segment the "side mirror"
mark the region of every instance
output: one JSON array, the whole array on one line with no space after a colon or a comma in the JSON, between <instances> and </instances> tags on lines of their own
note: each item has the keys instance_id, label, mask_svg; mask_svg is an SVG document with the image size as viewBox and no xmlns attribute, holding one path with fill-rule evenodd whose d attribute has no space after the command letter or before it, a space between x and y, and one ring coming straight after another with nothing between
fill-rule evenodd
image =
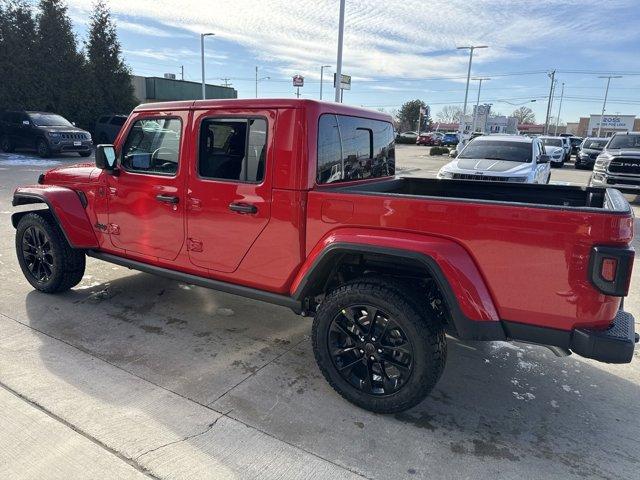
<instances>
[{"instance_id":1,"label":"side mirror","mask_svg":"<svg viewBox=\"0 0 640 480\"><path fill-rule=\"evenodd\" d=\"M115 170L116 164L116 153L113 145L102 144L96 147L95 160L96 167L104 170L111 171Z\"/></svg>"},{"instance_id":2,"label":"side mirror","mask_svg":"<svg viewBox=\"0 0 640 480\"><path fill-rule=\"evenodd\" d=\"M538 163L541 164L548 163L550 162L550 158L549 155L545 154L541 154L538 158Z\"/></svg>"}]
</instances>

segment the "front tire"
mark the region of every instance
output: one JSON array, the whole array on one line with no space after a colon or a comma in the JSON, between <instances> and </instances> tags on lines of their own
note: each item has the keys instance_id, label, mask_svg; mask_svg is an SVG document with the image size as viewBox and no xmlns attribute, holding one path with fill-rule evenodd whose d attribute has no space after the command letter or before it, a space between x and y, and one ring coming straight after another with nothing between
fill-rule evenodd
<instances>
[{"instance_id":1,"label":"front tire","mask_svg":"<svg viewBox=\"0 0 640 480\"><path fill-rule=\"evenodd\" d=\"M38 155L42 158L47 158L51 156L51 150L46 140L42 138L41 138L37 140L36 144L36 148Z\"/></svg>"},{"instance_id":2,"label":"front tire","mask_svg":"<svg viewBox=\"0 0 640 480\"><path fill-rule=\"evenodd\" d=\"M78 284L82 279L85 269L85 255L81 250L73 249L66 240L61 229L48 211L28 213L21 218L17 226L15 243L18 260L24 276L34 288L45 293L58 293L68 290Z\"/></svg>"},{"instance_id":3,"label":"front tire","mask_svg":"<svg viewBox=\"0 0 640 480\"><path fill-rule=\"evenodd\" d=\"M429 394L442 374L446 358L446 343L443 329L420 296L409 289L395 283L363 279L342 285L329 294L320 305L314 319L312 338L315 357L322 374L331 386L347 400L364 409L380 413L393 413L403 411L418 404Z\"/></svg>"}]
</instances>

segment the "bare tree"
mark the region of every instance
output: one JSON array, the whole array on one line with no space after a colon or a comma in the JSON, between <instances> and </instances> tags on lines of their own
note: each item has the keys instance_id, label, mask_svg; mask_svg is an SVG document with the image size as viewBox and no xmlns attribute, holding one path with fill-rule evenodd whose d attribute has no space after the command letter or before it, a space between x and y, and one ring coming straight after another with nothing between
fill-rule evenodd
<instances>
[{"instance_id":1,"label":"bare tree","mask_svg":"<svg viewBox=\"0 0 640 480\"><path fill-rule=\"evenodd\" d=\"M453 105L446 105L437 113L436 118L439 122L446 123L452 123L459 122L462 115L462 110L459 106Z\"/></svg>"},{"instance_id":2,"label":"bare tree","mask_svg":"<svg viewBox=\"0 0 640 480\"><path fill-rule=\"evenodd\" d=\"M534 111L530 108L525 106L521 106L512 112L512 116L516 118L519 124L532 124L536 122Z\"/></svg>"}]
</instances>

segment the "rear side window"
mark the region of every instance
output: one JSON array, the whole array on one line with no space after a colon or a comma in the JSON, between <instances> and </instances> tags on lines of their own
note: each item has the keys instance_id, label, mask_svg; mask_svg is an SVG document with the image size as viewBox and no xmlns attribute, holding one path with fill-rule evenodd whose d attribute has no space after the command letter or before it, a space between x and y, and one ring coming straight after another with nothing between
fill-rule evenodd
<instances>
[{"instance_id":1,"label":"rear side window","mask_svg":"<svg viewBox=\"0 0 640 480\"><path fill-rule=\"evenodd\" d=\"M393 128L390 123L382 121L342 115L323 114L319 120L317 162L317 183L323 184L395 175L395 148Z\"/></svg>"},{"instance_id":2,"label":"rear side window","mask_svg":"<svg viewBox=\"0 0 640 480\"><path fill-rule=\"evenodd\" d=\"M123 148L122 165L126 170L134 172L167 175L176 175L178 168L180 143L182 126L180 120L176 118L154 118L152 119L143 119L135 121L129 132Z\"/></svg>"},{"instance_id":3,"label":"rear side window","mask_svg":"<svg viewBox=\"0 0 640 480\"><path fill-rule=\"evenodd\" d=\"M227 119L211 118L203 120L200 131L198 169L199 175L204 178L227 180L240 182L259 183L264 179L266 152L267 123L265 119L259 118L239 118Z\"/></svg>"}]
</instances>

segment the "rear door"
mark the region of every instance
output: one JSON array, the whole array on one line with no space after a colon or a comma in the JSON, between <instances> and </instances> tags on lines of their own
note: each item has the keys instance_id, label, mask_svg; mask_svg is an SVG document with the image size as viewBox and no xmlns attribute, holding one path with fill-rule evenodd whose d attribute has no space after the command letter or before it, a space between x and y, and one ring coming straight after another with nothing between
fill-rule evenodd
<instances>
[{"instance_id":1,"label":"rear door","mask_svg":"<svg viewBox=\"0 0 640 480\"><path fill-rule=\"evenodd\" d=\"M133 253L171 260L176 258L184 242L185 189L184 182L187 175L188 152L185 131L188 124L188 113L182 111L157 113L143 112L134 117L119 150L119 166L118 175L109 175L109 223L107 227L114 247Z\"/></svg>"},{"instance_id":2,"label":"rear door","mask_svg":"<svg viewBox=\"0 0 640 480\"><path fill-rule=\"evenodd\" d=\"M187 230L187 246L191 263L215 271L234 272L254 242L268 223L271 213L271 168L273 152L269 142L273 139L276 110L227 111L213 110L195 112L193 121L194 133L197 137L196 156L188 181Z\"/></svg>"}]
</instances>

